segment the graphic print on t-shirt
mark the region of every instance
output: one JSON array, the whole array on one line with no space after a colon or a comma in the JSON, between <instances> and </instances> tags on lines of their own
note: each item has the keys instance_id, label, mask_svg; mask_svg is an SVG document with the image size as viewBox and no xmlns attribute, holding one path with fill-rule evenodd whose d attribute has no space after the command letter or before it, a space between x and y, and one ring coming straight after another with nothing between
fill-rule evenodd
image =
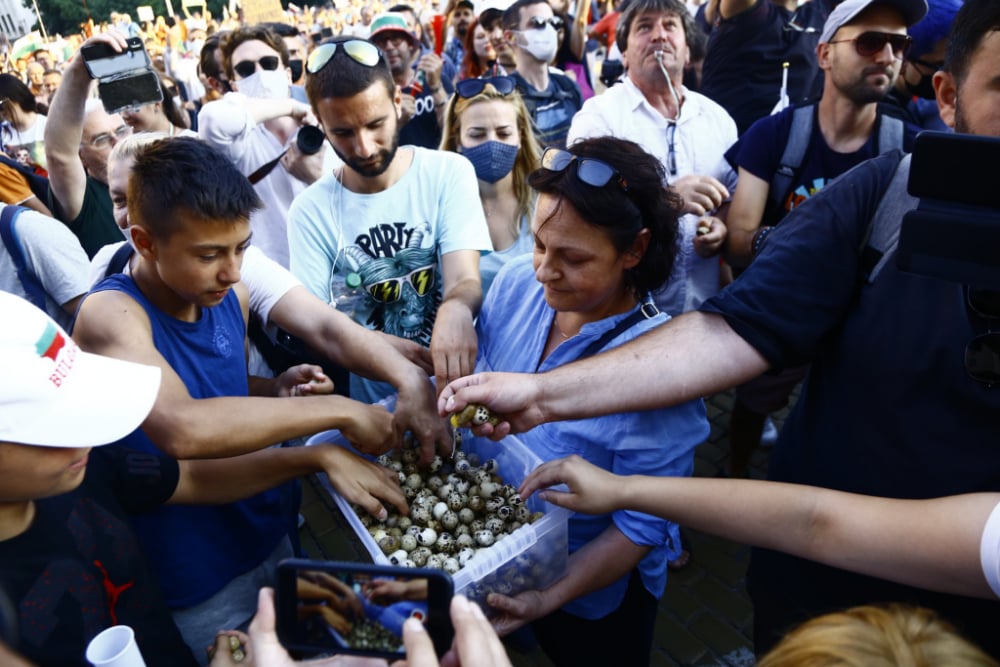
<instances>
[{"instance_id":1,"label":"graphic print on t-shirt","mask_svg":"<svg viewBox=\"0 0 1000 667\"><path fill-rule=\"evenodd\" d=\"M440 298L441 286L436 247L421 248L421 243L430 228L424 223L415 228L406 228L403 222L370 227L367 232L356 236L354 245L345 248L344 254L348 262L349 272L357 273L360 277L370 312L362 323L389 334L416 341L428 347Z\"/></svg>"}]
</instances>

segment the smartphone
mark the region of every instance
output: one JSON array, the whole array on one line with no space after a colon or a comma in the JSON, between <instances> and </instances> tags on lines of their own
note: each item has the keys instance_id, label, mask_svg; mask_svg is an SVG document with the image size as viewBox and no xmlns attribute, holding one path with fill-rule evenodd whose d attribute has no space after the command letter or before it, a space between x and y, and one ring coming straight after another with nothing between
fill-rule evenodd
<instances>
[{"instance_id":1,"label":"smartphone","mask_svg":"<svg viewBox=\"0 0 1000 667\"><path fill-rule=\"evenodd\" d=\"M943 132L921 132L915 140L908 183L908 193L920 199L917 208L905 214L901 224L896 260L901 270L990 289L1000 289L1000 258L994 250L1000 246L1000 193L993 182L992 170L982 166L1000 163L1000 139L996 138Z\"/></svg>"},{"instance_id":2,"label":"smartphone","mask_svg":"<svg viewBox=\"0 0 1000 667\"><path fill-rule=\"evenodd\" d=\"M107 43L97 43L86 45L79 50L91 77L98 81L98 94L107 112L112 114L131 107L137 107L163 100L163 92L141 37L132 37L127 39L126 48L121 52L116 51Z\"/></svg>"},{"instance_id":3,"label":"smartphone","mask_svg":"<svg viewBox=\"0 0 1000 667\"><path fill-rule=\"evenodd\" d=\"M290 651L308 657L347 654L381 657L391 660L406 659L402 639L402 624L407 619L414 616L423 622L439 656L443 655L451 645L453 637L449 608L454 589L451 577L445 571L347 562L287 559L279 564L277 572L276 603L277 631L280 642Z\"/></svg>"}]
</instances>

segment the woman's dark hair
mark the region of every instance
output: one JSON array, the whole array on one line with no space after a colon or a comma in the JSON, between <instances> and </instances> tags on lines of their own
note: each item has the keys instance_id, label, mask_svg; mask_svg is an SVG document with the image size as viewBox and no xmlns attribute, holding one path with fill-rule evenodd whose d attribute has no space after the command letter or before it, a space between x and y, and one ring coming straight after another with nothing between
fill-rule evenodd
<instances>
[{"instance_id":1,"label":"woman's dark hair","mask_svg":"<svg viewBox=\"0 0 1000 667\"><path fill-rule=\"evenodd\" d=\"M578 158L561 171L551 171L542 167L529 174L528 182L538 193L549 194L569 202L588 223L603 230L618 252L628 252L632 247L636 236L645 228L650 231L649 246L637 265L626 273L626 283L639 300L664 284L671 273L675 259L679 234L678 221L684 202L674 190L664 185L666 181L664 168L658 160L632 141L611 137L600 137L579 141L566 149ZM592 187L578 178L579 161L586 158L600 160L616 170L621 178L613 178L603 187Z\"/></svg>"},{"instance_id":2,"label":"woman's dark hair","mask_svg":"<svg viewBox=\"0 0 1000 667\"><path fill-rule=\"evenodd\" d=\"M29 87L16 76L5 73L0 75L0 100L16 103L23 110L29 112L37 112L36 104L36 100Z\"/></svg>"},{"instance_id":3,"label":"woman's dark hair","mask_svg":"<svg viewBox=\"0 0 1000 667\"><path fill-rule=\"evenodd\" d=\"M182 130L188 128L184 120L182 109L178 108L173 99L175 94L180 96L180 90L176 81L170 77L157 71L156 74L160 81L161 88L164 92L164 96L161 102L161 107L164 114L168 121L174 126Z\"/></svg>"}]
</instances>

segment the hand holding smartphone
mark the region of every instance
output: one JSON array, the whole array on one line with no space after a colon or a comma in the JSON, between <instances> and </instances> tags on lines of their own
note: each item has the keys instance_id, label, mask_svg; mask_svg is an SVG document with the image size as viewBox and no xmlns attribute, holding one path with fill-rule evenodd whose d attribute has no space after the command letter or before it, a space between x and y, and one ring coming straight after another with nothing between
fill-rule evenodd
<instances>
[{"instance_id":1,"label":"hand holding smartphone","mask_svg":"<svg viewBox=\"0 0 1000 667\"><path fill-rule=\"evenodd\" d=\"M152 63L141 38L133 37L126 39L126 47L119 53L109 43L95 42L81 47L80 54L91 77L98 81L98 93L107 113L113 114L130 107L136 107L163 101L163 94L158 77L152 67Z\"/></svg>"},{"instance_id":2,"label":"hand holding smartphone","mask_svg":"<svg viewBox=\"0 0 1000 667\"><path fill-rule=\"evenodd\" d=\"M279 563L276 597L277 633L280 641L287 649L313 655L350 654L383 657L391 660L406 659L402 641L402 625L409 618L416 618L423 623L439 657L452 645L453 631L449 615L449 605L454 592L451 576L440 570L435 570L300 559L288 559Z\"/></svg>"}]
</instances>

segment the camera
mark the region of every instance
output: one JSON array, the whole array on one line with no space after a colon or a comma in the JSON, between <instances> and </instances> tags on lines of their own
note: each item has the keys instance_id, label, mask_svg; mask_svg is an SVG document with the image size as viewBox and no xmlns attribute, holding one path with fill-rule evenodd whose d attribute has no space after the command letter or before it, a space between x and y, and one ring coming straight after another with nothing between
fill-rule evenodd
<instances>
[{"instance_id":1,"label":"camera","mask_svg":"<svg viewBox=\"0 0 1000 667\"><path fill-rule=\"evenodd\" d=\"M322 149L325 139L325 135L321 129L315 126L309 125L304 125L300 127L296 136L296 144L299 151L304 154L308 155L312 155L318 152Z\"/></svg>"},{"instance_id":2,"label":"camera","mask_svg":"<svg viewBox=\"0 0 1000 667\"><path fill-rule=\"evenodd\" d=\"M959 133L924 131L915 138L907 187L910 195L919 198L918 206L904 215L900 228L896 260L898 269L991 290L1000 290L1000 201L992 170L983 166L1000 163L1000 139Z\"/></svg>"},{"instance_id":3,"label":"camera","mask_svg":"<svg viewBox=\"0 0 1000 667\"><path fill-rule=\"evenodd\" d=\"M100 42L86 45L79 50L90 76L98 81L98 94L107 112L113 114L125 109L163 101L163 93L159 80L141 38L133 37L127 39L126 48L121 52L116 51L111 45Z\"/></svg>"},{"instance_id":4,"label":"camera","mask_svg":"<svg viewBox=\"0 0 1000 667\"><path fill-rule=\"evenodd\" d=\"M438 570L302 559L286 559L278 565L276 599L277 635L285 648L310 657L339 654L352 654L387 658L391 660L406 659L402 639L402 625L409 618L416 618L423 623L440 657L451 647L453 636L449 608L453 592L453 581L443 570Z\"/></svg>"}]
</instances>

